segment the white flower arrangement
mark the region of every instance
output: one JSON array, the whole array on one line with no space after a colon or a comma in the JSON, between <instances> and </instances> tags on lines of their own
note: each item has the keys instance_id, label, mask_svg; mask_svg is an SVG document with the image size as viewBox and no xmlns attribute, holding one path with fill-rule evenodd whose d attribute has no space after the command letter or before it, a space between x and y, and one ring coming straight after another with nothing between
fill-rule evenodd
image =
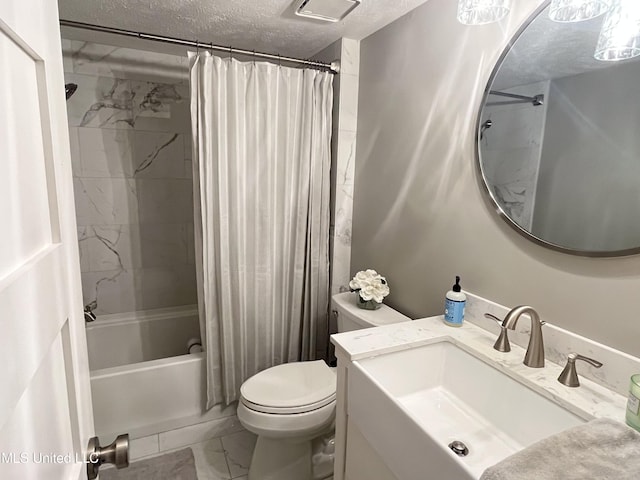
<instances>
[{"instance_id":1,"label":"white flower arrangement","mask_svg":"<svg viewBox=\"0 0 640 480\"><path fill-rule=\"evenodd\" d=\"M379 304L381 304L385 296L387 296L390 292L386 279L375 271L376 270L368 269L367 270L358 272L349 283L349 286L352 292L358 292L361 301L367 302L372 300Z\"/></svg>"}]
</instances>

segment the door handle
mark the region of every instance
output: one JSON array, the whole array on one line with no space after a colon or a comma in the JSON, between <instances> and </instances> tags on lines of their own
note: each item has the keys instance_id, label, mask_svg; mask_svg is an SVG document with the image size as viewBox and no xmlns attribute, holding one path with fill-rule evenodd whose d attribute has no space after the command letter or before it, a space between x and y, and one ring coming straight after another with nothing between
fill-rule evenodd
<instances>
[{"instance_id":1,"label":"door handle","mask_svg":"<svg viewBox=\"0 0 640 480\"><path fill-rule=\"evenodd\" d=\"M110 464L114 464L119 469L129 467L129 434L124 434L118 436L111 444L105 447L100 447L99 437L94 437L89 440L87 452L87 475L89 480L95 480L98 475L100 466L105 463Z\"/></svg>"}]
</instances>

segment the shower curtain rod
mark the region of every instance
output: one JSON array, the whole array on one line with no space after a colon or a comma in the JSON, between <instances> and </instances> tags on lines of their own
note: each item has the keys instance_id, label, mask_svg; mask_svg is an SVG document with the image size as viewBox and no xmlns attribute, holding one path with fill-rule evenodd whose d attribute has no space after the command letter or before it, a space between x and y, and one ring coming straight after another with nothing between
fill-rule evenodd
<instances>
[{"instance_id":1,"label":"shower curtain rod","mask_svg":"<svg viewBox=\"0 0 640 480\"><path fill-rule=\"evenodd\" d=\"M212 43L206 43L165 36L132 31L128 30L60 19L60 25L70 27L119 35L132 37L171 44L229 53L230 55L235 54L249 55L258 58L299 64L321 70L325 70L336 75L339 71L339 66L333 63L327 63L313 60L303 59L249 50L238 48L215 45Z\"/></svg>"},{"instance_id":2,"label":"shower curtain rod","mask_svg":"<svg viewBox=\"0 0 640 480\"><path fill-rule=\"evenodd\" d=\"M536 95L532 97L516 94L498 91L494 90L490 90L489 93L491 95L501 96L510 98L515 99L515 101L497 102L491 103L486 105L501 105L521 103L532 103L533 106L538 106L543 105L544 101L544 95L542 94Z\"/></svg>"}]
</instances>

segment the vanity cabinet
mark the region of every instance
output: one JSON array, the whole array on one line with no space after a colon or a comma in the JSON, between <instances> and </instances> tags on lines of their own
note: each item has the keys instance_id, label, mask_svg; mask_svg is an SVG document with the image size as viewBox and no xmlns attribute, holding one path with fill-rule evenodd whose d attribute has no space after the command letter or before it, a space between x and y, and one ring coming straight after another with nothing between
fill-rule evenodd
<instances>
[{"instance_id":1,"label":"vanity cabinet","mask_svg":"<svg viewBox=\"0 0 640 480\"><path fill-rule=\"evenodd\" d=\"M626 408L626 397L590 380L584 368L580 388L571 389L559 384L557 379L563 367L549 360L543 368L528 368L523 362L526 342L515 333L510 353L493 350L496 334L467 321L462 328L453 329L443 324L440 317L430 317L404 323L332 335L338 360L336 411L336 444L334 470L334 480L395 480L434 479L477 480L487 468L543 439L596 418L620 419ZM624 356L548 324L550 356L567 359L560 351L569 348L592 352L607 365L618 366L622 374L611 369L605 373L623 383L626 371L640 370L640 360ZM469 319L477 320L490 308L478 301L467 313ZM457 456L451 449L453 442L462 442L470 454ZM522 415L523 411L536 413L534 422L529 415Z\"/></svg>"},{"instance_id":2,"label":"vanity cabinet","mask_svg":"<svg viewBox=\"0 0 640 480\"><path fill-rule=\"evenodd\" d=\"M344 480L399 480L389 469L355 424L351 421L347 421L346 459Z\"/></svg>"},{"instance_id":3,"label":"vanity cabinet","mask_svg":"<svg viewBox=\"0 0 640 480\"><path fill-rule=\"evenodd\" d=\"M334 480L398 480L396 476L391 472L382 459L354 422L349 419L348 408L348 366L351 362L346 358L338 354L338 382L336 412L336 454L334 472Z\"/></svg>"}]
</instances>

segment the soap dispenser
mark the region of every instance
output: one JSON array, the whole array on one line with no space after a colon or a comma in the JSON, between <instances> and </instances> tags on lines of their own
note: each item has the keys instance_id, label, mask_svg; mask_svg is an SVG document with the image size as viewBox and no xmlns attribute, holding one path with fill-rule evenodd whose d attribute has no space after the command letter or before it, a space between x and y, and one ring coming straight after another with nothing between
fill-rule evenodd
<instances>
[{"instance_id":1,"label":"soap dispenser","mask_svg":"<svg viewBox=\"0 0 640 480\"><path fill-rule=\"evenodd\" d=\"M464 318L464 311L466 303L466 295L461 290L460 281L460 277L456 276L456 281L451 290L446 293L445 305L444 322L446 324L453 327L458 327L462 326Z\"/></svg>"}]
</instances>

